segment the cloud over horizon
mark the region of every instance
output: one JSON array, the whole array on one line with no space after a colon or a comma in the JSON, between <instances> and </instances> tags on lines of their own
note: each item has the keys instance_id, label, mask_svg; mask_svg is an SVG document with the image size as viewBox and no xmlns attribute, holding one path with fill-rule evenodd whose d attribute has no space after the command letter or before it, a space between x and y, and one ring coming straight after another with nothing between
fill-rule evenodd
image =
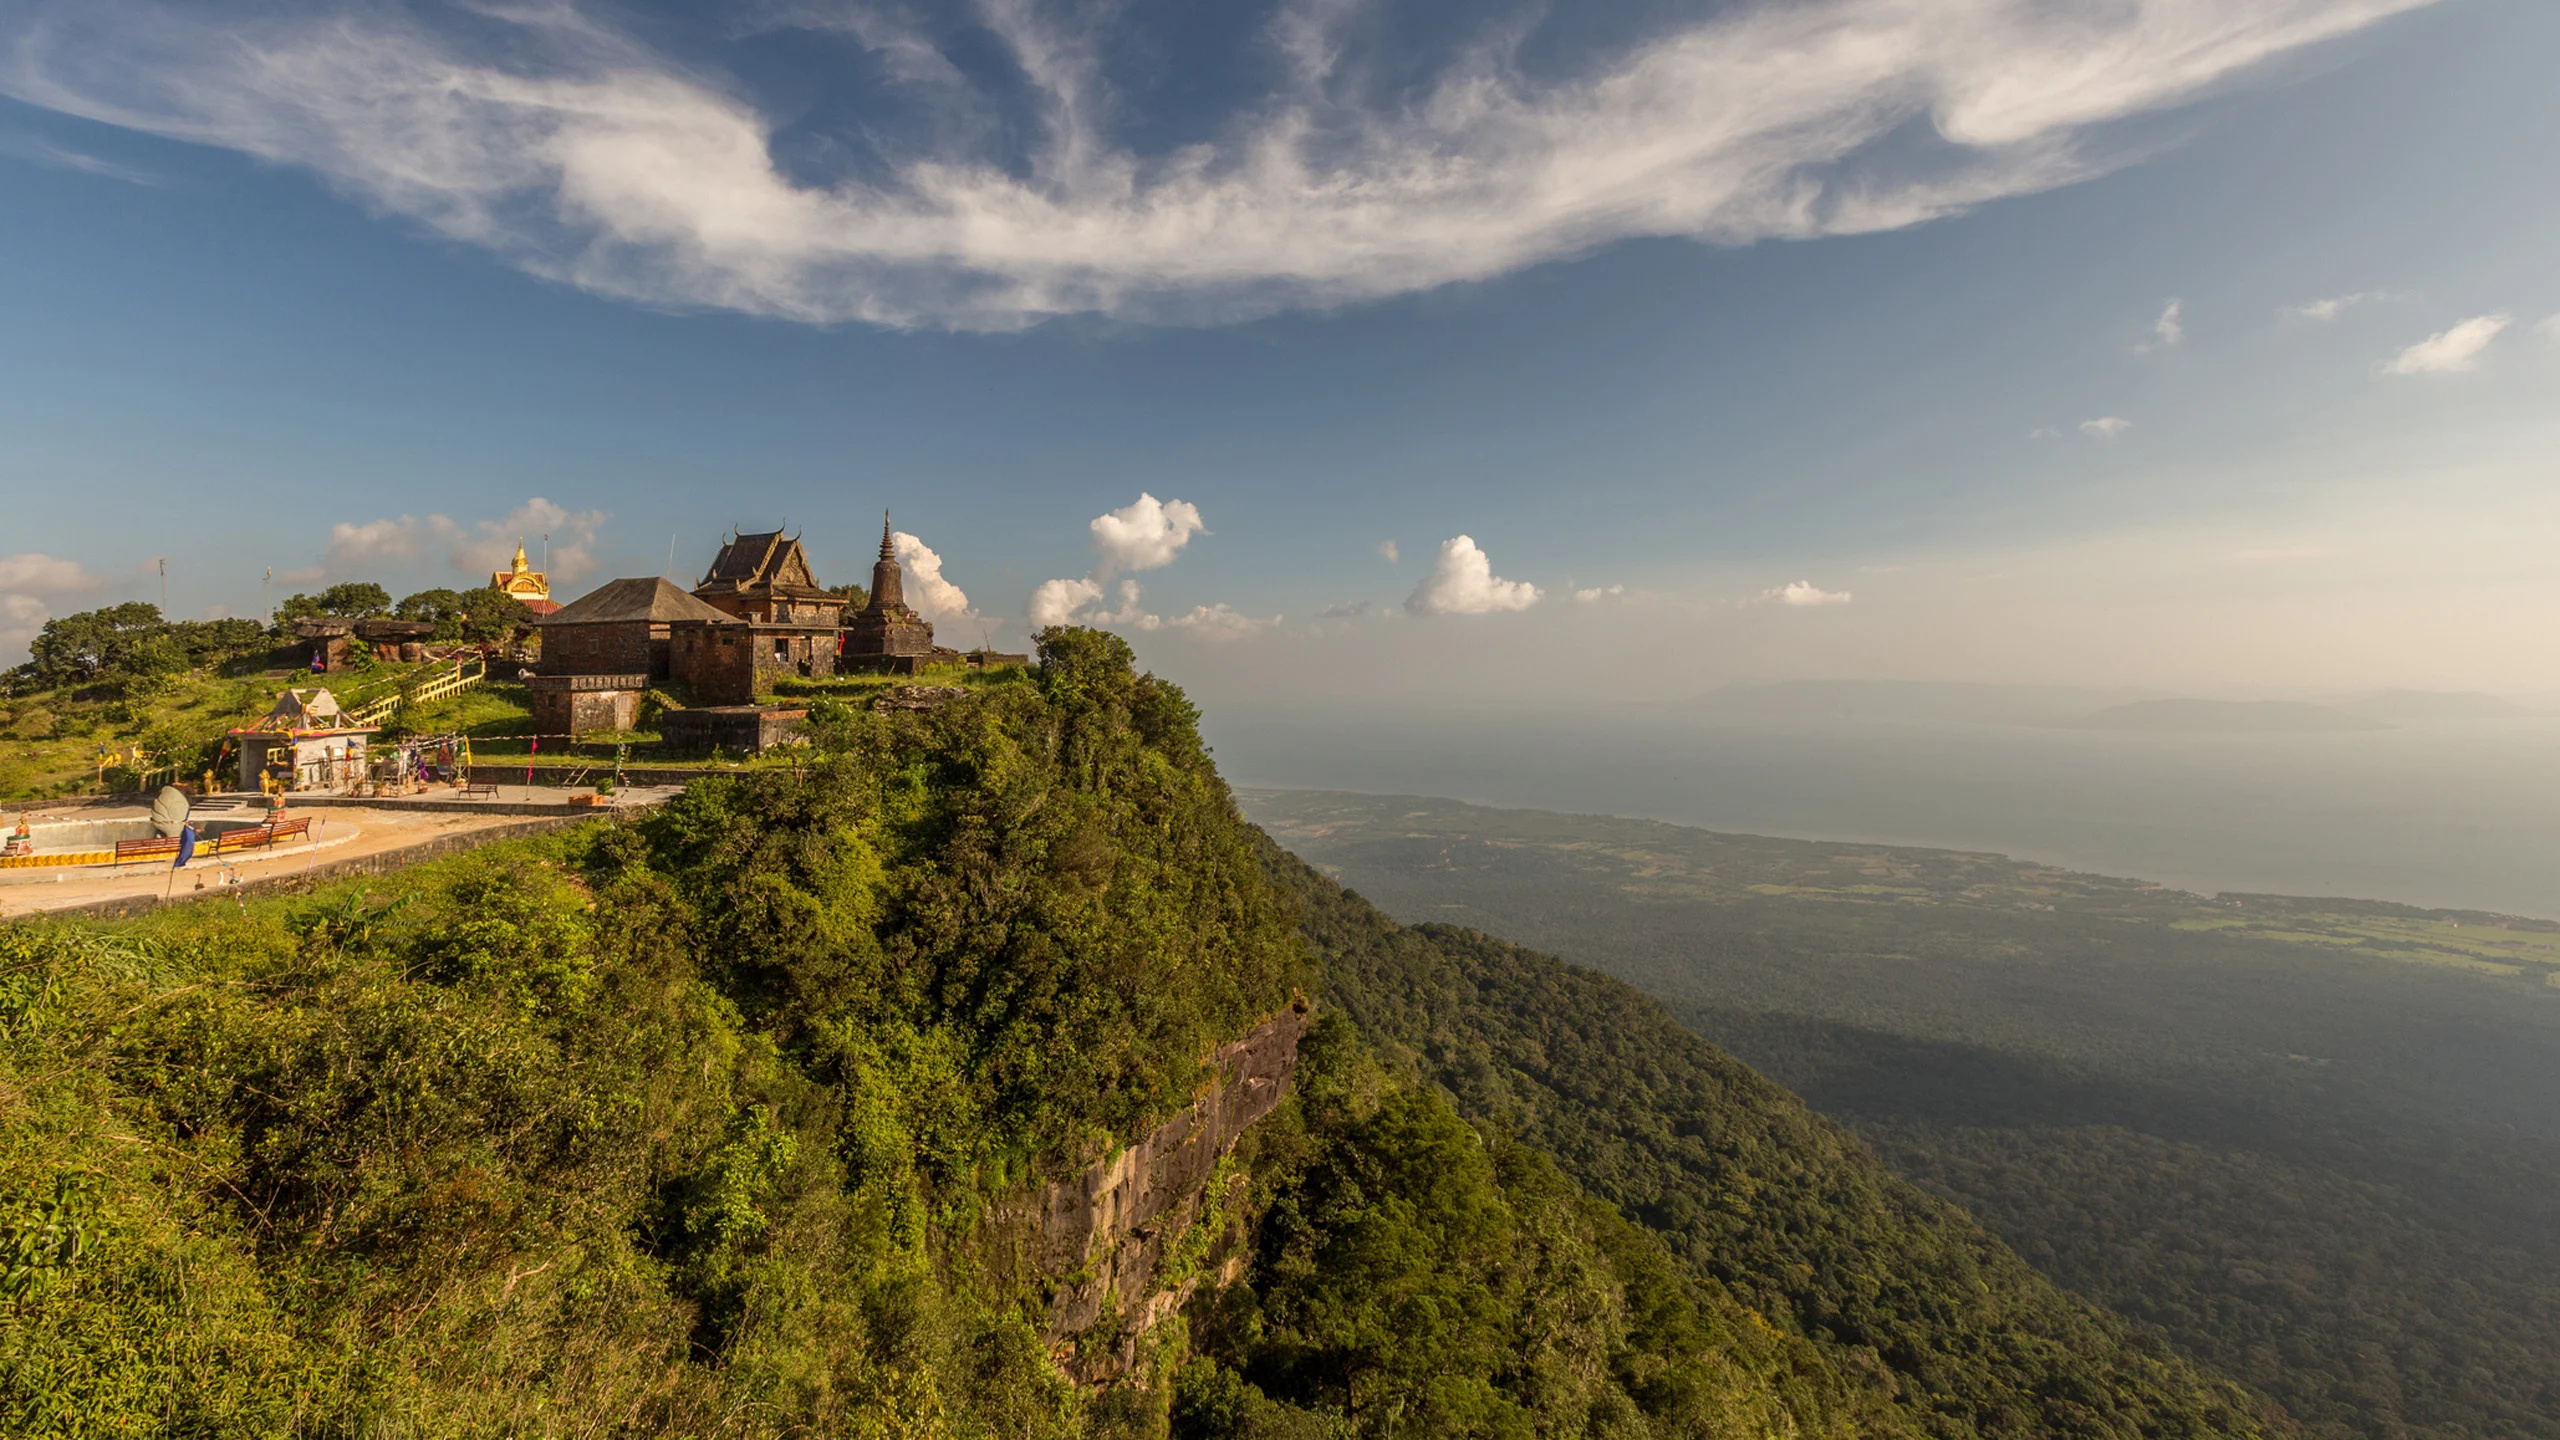
<instances>
[{"instance_id":1,"label":"cloud over horizon","mask_svg":"<svg viewBox=\"0 0 2560 1440\"><path fill-rule=\"evenodd\" d=\"M907 603L929 621L940 626L957 622L982 623L984 619L975 613L965 592L942 574L943 558L910 532L894 532L893 549L902 571L902 585Z\"/></svg>"},{"instance_id":2,"label":"cloud over horizon","mask_svg":"<svg viewBox=\"0 0 2560 1440\"><path fill-rule=\"evenodd\" d=\"M35 551L0 556L0 665L13 665L23 658L46 621L53 617L57 603L85 594L99 587L102 579L75 561Z\"/></svg>"},{"instance_id":3,"label":"cloud over horizon","mask_svg":"<svg viewBox=\"0 0 2560 1440\"><path fill-rule=\"evenodd\" d=\"M2513 322L2505 313L2472 317L2406 348L2382 367L2385 374L2396 376L2463 373L2476 369L2480 354Z\"/></svg>"},{"instance_id":4,"label":"cloud over horizon","mask_svg":"<svg viewBox=\"0 0 2560 1440\"><path fill-rule=\"evenodd\" d=\"M1762 600L1799 608L1837 606L1853 603L1852 592L1825 590L1807 581L1798 580L1781 587L1775 587L1762 592Z\"/></svg>"},{"instance_id":5,"label":"cloud over horizon","mask_svg":"<svg viewBox=\"0 0 2560 1440\"><path fill-rule=\"evenodd\" d=\"M1543 592L1534 584L1504 580L1493 575L1489 556L1469 536L1461 534L1442 543L1432 569L1407 600L1405 609L1420 616L1469 615L1525 610L1539 602Z\"/></svg>"},{"instance_id":6,"label":"cloud over horizon","mask_svg":"<svg viewBox=\"0 0 2560 1440\"><path fill-rule=\"evenodd\" d=\"M1492 276L1639 236L1734 244L1891 230L2087 178L2122 162L2092 140L2109 124L2185 103L2278 60L2436 0L1816 0L1738 5L1615 49L1532 66L1519 53L1528 31L1494 21L1427 54L1378 53L1375 7L1338 0L1289 0L1239 45L1247 88L1213 116L1139 115L1112 64L1125 16L991 0L966 17L820 4L738 22L741 34L786 34L812 57L835 56L856 115L834 131L803 134L808 102L765 100L715 57L659 49L599 4L418 11L330 1L208 15L156 0L30 0L0 25L0 92L32 106L310 170L346 195L566 285L645 304L827 322L1007 330L1078 312L1146 322L1201 323L1379 298Z\"/></svg>"},{"instance_id":7,"label":"cloud over horizon","mask_svg":"<svg viewBox=\"0 0 2560 1440\"><path fill-rule=\"evenodd\" d=\"M502 517L465 524L441 514L334 523L323 562L311 569L278 573L278 580L305 585L325 578L348 579L371 578L369 568L415 561L440 548L447 567L458 576L485 585L487 575L509 563L520 540L534 550L534 563L546 571L556 591L571 587L596 570L596 544L609 515L600 509L574 512L537 495ZM540 549L548 535L547 555Z\"/></svg>"}]
</instances>

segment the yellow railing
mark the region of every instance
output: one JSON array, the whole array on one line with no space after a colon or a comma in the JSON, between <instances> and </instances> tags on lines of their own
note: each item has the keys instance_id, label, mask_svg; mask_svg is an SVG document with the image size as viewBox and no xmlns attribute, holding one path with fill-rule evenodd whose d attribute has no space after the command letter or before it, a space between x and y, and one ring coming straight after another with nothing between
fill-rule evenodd
<instances>
[{"instance_id":1,"label":"yellow railing","mask_svg":"<svg viewBox=\"0 0 2560 1440\"><path fill-rule=\"evenodd\" d=\"M457 661L454 671L420 683L406 691L383 697L349 713L351 721L360 726L378 726L408 705L433 703L459 693L486 679L487 663L477 657Z\"/></svg>"}]
</instances>

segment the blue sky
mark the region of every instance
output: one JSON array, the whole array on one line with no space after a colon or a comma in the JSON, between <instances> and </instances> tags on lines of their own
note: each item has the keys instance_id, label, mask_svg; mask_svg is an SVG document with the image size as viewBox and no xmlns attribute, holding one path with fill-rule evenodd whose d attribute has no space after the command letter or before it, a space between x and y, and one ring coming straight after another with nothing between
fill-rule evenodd
<instances>
[{"instance_id":1,"label":"blue sky","mask_svg":"<svg viewBox=\"0 0 2560 1440\"><path fill-rule=\"evenodd\" d=\"M1494 694L1525 660L1602 665L1639 687L1840 674L2141 684L2235 692L2406 685L2560 691L2560 422L2559 10L2527 0L1835 0L1819 5L1076 7L998 0L975 6L184 6L0 1L0 661L47 613L158 592L151 558L170 556L173 611L256 613L262 575L449 585L545 529L572 590L624 573L699 573L725 527L801 529L826 579L860 577L885 504L968 598L944 605L945 634L1020 640L1036 608L1121 626L1160 666L1236 699L1273 685Z\"/></svg>"}]
</instances>

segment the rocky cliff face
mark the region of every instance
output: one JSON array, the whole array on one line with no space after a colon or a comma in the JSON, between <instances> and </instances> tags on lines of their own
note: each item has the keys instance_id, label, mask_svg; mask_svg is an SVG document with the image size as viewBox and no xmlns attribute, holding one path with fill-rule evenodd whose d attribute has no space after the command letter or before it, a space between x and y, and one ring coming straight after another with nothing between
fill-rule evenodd
<instances>
[{"instance_id":1,"label":"rocky cliff face","mask_svg":"<svg viewBox=\"0 0 2560 1440\"><path fill-rule=\"evenodd\" d=\"M1242 1194L1243 1175L1218 1176L1219 1165L1246 1129L1276 1108L1286 1094L1309 1015L1303 1003L1273 1017L1209 1057L1215 1073L1188 1108L1134 1143L1032 1196L1023 1210L1001 1217L1018 1257L1029 1259L1052 1286L1046 1330L1060 1363L1081 1381L1106 1379L1130 1369L1147 1330L1179 1309L1202 1281L1230 1267L1238 1237L1227 1203Z\"/></svg>"}]
</instances>

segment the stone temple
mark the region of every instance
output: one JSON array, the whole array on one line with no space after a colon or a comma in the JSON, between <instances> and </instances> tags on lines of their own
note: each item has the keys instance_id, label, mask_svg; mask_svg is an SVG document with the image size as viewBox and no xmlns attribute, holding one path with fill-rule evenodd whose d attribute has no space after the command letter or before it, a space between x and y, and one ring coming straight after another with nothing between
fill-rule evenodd
<instances>
[{"instance_id":1,"label":"stone temple","mask_svg":"<svg viewBox=\"0 0 2560 1440\"><path fill-rule=\"evenodd\" d=\"M885 511L883 533L873 572L869 601L863 610L844 622L839 667L848 671L875 670L900 671L918 669L936 653L932 626L903 601L902 571L895 557L893 533Z\"/></svg>"}]
</instances>

